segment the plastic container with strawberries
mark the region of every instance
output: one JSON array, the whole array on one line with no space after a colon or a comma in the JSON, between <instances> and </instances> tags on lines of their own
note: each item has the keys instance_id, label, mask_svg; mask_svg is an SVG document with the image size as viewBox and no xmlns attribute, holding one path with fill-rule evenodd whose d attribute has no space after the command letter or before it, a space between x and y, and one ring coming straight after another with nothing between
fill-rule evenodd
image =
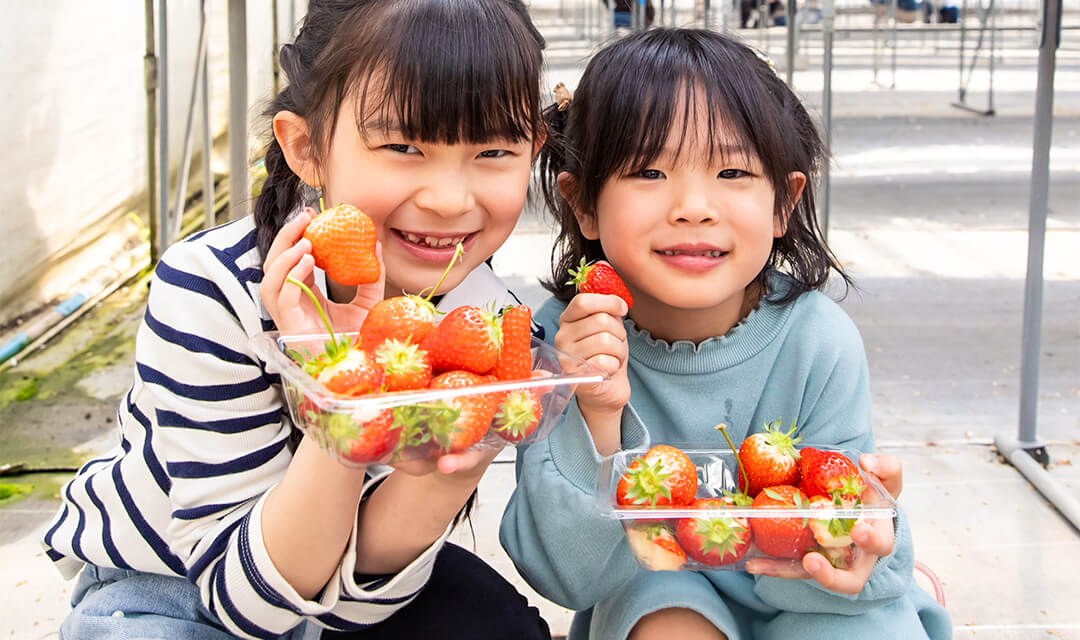
<instances>
[{"instance_id":1,"label":"plastic container with strawberries","mask_svg":"<svg viewBox=\"0 0 1080 640\"><path fill-rule=\"evenodd\" d=\"M346 465L355 466L431 457L472 448L500 448L507 445L529 444L546 438L557 424L577 385L603 381L603 373L535 338L530 338L528 377L499 381L495 376L452 371L434 375L426 388L350 395L311 374L295 355L317 353L331 337L327 335L283 336L274 331L253 336L252 345L257 354L268 363L268 370L280 373L282 387L293 423ZM352 345L358 341L358 332L335 335L336 340Z\"/></svg>"},{"instance_id":2,"label":"plastic container with strawberries","mask_svg":"<svg viewBox=\"0 0 1080 640\"><path fill-rule=\"evenodd\" d=\"M739 459L750 460L745 444L738 455L730 449L717 449L713 445L663 445L619 452L604 460L598 482L597 505L601 515L618 519L623 526L632 552L640 564L650 570L743 570L747 559L764 556L786 562L791 570L802 571L801 559L807 552L819 552L840 568L851 567L862 551L851 542L850 531L857 522L895 518L896 503L874 475L859 472L856 453L839 447L805 445L788 449L794 465L782 483L761 487L739 467Z\"/></svg>"}]
</instances>

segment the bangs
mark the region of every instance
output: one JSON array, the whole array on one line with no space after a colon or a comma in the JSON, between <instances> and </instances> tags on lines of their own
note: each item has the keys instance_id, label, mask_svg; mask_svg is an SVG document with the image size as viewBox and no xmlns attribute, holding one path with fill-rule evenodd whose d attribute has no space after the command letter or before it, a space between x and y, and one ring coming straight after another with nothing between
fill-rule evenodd
<instances>
[{"instance_id":1,"label":"bangs","mask_svg":"<svg viewBox=\"0 0 1080 640\"><path fill-rule=\"evenodd\" d=\"M509 12L508 8L492 2L428 2L412 0L398 3L378 28L364 30L364 42L349 43L359 52L372 52L358 55L344 91L356 95L356 121L362 137L374 130L398 133L411 140L443 144L480 143L499 138L516 142L535 138L540 125L539 84L542 38Z\"/></svg>"},{"instance_id":2,"label":"bangs","mask_svg":"<svg viewBox=\"0 0 1080 640\"><path fill-rule=\"evenodd\" d=\"M709 162L740 161L759 165L776 143L768 131L769 113L755 112L747 105L766 103L754 96L757 83L749 77L750 71L724 51L717 51L694 39L692 33L659 33L643 47L613 47L604 52L611 54L595 61L600 66L592 77L596 83L585 91L597 103L584 111L595 121L580 123L604 142L605 157L582 158L584 165L594 162L604 180L614 175L644 170L666 153L674 163L687 159L686 154L704 152ZM776 177L766 169L766 176L771 182ZM709 138L699 141L699 130Z\"/></svg>"}]
</instances>

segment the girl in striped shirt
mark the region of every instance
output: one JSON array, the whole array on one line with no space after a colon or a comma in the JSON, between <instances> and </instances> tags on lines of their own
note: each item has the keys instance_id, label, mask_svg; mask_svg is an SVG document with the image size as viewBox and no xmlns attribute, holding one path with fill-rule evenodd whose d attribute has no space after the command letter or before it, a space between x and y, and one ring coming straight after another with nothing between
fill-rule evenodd
<instances>
[{"instance_id":1,"label":"girl in striped shirt","mask_svg":"<svg viewBox=\"0 0 1080 640\"><path fill-rule=\"evenodd\" d=\"M543 141L538 87L543 43L520 0L312 0L299 36L279 53L289 84L270 105L274 137L266 153L267 178L253 216L198 234L168 249L155 271L145 316L137 334L134 380L118 411L121 443L110 455L89 461L63 490L63 505L42 538L49 556L66 576L79 575L72 612L61 628L61 638L297 638L548 637L547 625L511 585L475 556L445 542L495 452L473 452L402 464L392 473L342 467L309 439L296 440L284 410L279 378L248 347L249 336L272 328L295 334L318 326L314 307L285 282L288 276L320 286L333 322L357 328L371 305L384 297L419 291L437 281L458 241L467 251L445 280L442 305L505 303L512 296L484 263L512 232L524 204L533 159ZM367 213L378 227L385 281L351 290L316 272L303 231L319 192L327 203L349 202Z\"/></svg>"}]
</instances>

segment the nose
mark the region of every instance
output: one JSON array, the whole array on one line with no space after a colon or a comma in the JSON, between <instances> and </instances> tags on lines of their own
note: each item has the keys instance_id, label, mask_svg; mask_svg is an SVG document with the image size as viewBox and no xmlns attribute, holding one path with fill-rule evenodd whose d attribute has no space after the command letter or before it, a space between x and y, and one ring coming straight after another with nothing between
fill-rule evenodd
<instances>
[{"instance_id":1,"label":"nose","mask_svg":"<svg viewBox=\"0 0 1080 640\"><path fill-rule=\"evenodd\" d=\"M451 217L461 215L475 208L476 201L467 177L461 173L441 171L430 176L416 193L415 198L416 207L443 217Z\"/></svg>"},{"instance_id":2,"label":"nose","mask_svg":"<svg viewBox=\"0 0 1080 640\"><path fill-rule=\"evenodd\" d=\"M695 185L688 185L681 195L676 201L669 216L670 221L674 224L684 225L688 224L693 225L712 224L718 221L719 214L706 189Z\"/></svg>"}]
</instances>

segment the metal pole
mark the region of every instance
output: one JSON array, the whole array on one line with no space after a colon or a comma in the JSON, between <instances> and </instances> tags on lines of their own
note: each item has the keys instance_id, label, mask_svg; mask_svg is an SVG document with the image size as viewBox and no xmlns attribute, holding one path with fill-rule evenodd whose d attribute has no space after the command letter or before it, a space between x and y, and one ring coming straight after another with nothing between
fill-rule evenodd
<instances>
[{"instance_id":1,"label":"metal pole","mask_svg":"<svg viewBox=\"0 0 1080 640\"><path fill-rule=\"evenodd\" d=\"M965 105L966 93L966 88L964 82L964 63L966 35L966 17L968 0L963 0L958 20L960 24L959 61L959 75L958 102Z\"/></svg>"},{"instance_id":2,"label":"metal pole","mask_svg":"<svg viewBox=\"0 0 1080 640\"><path fill-rule=\"evenodd\" d=\"M250 201L250 193L248 167L247 121L247 57L246 34L246 0L229 0L228 7L230 101L229 114L230 190L231 220L248 216Z\"/></svg>"},{"instance_id":3,"label":"metal pole","mask_svg":"<svg viewBox=\"0 0 1080 640\"><path fill-rule=\"evenodd\" d=\"M157 215L158 207L156 191L157 179L156 133L157 125L156 117L157 109L156 99L157 95L157 62L155 44L154 0L145 0L145 38L146 44L144 58L144 78L146 94L146 128L148 181L147 186L147 204L149 216L150 244L150 264L157 264L163 249L158 243L157 230L158 224Z\"/></svg>"},{"instance_id":4,"label":"metal pole","mask_svg":"<svg viewBox=\"0 0 1080 640\"><path fill-rule=\"evenodd\" d=\"M786 81L789 87L794 89L794 78L795 56L796 43L795 18L796 13L795 6L796 0L786 0L786 14L787 40L786 61L787 65L786 72Z\"/></svg>"},{"instance_id":5,"label":"metal pole","mask_svg":"<svg viewBox=\"0 0 1080 640\"><path fill-rule=\"evenodd\" d=\"M157 188L159 201L157 235L159 249L162 253L170 246L172 239L171 213L169 209L169 184L168 123L169 115L168 111L167 18L167 0L158 0L158 37L159 49L157 70L158 88L158 147L159 167Z\"/></svg>"},{"instance_id":6,"label":"metal pole","mask_svg":"<svg viewBox=\"0 0 1080 640\"><path fill-rule=\"evenodd\" d=\"M210 116L210 92L208 66L208 55L204 55L202 62L201 75L201 104L203 131L202 160L203 182L204 228L209 229L216 225L216 219L214 207L214 194L215 188L213 174L211 167L211 158L213 143L213 133ZM206 0L200 0L204 18L204 25L206 20Z\"/></svg>"},{"instance_id":7,"label":"metal pole","mask_svg":"<svg viewBox=\"0 0 1080 640\"><path fill-rule=\"evenodd\" d=\"M889 10L891 26L892 44L891 67L891 84L890 88L895 89L896 85L897 52L898 48L898 28L897 24L898 0L891 0Z\"/></svg>"},{"instance_id":8,"label":"metal pole","mask_svg":"<svg viewBox=\"0 0 1080 640\"><path fill-rule=\"evenodd\" d=\"M276 96L280 91L279 79L280 71L278 60L278 52L280 44L279 37L278 0L270 0L271 6L272 38L271 58L272 80L273 94Z\"/></svg>"},{"instance_id":9,"label":"metal pole","mask_svg":"<svg viewBox=\"0 0 1080 640\"><path fill-rule=\"evenodd\" d=\"M824 0L823 4L822 21L824 58L823 59L823 89L822 96L823 128L823 136L827 157L823 168L822 183L822 192L819 223L823 236L827 243L829 229L831 177L830 173L831 157L832 87L833 53L834 19L834 0Z\"/></svg>"},{"instance_id":10,"label":"metal pole","mask_svg":"<svg viewBox=\"0 0 1080 640\"><path fill-rule=\"evenodd\" d=\"M184 206L186 199L187 184L193 143L193 134L196 104L200 82L200 78L207 51L207 39L206 35L207 19L206 13L202 10L197 54L192 81L185 128L185 132L181 162L178 171L178 183L174 210L175 216L171 223L170 238L178 237L183 217Z\"/></svg>"},{"instance_id":11,"label":"metal pole","mask_svg":"<svg viewBox=\"0 0 1080 640\"><path fill-rule=\"evenodd\" d=\"M993 94L994 60L996 50L996 27L997 23L994 16L995 4L994 0L989 0L988 15L988 19L990 23L990 40L989 73L988 104L987 114L994 114Z\"/></svg>"}]
</instances>

